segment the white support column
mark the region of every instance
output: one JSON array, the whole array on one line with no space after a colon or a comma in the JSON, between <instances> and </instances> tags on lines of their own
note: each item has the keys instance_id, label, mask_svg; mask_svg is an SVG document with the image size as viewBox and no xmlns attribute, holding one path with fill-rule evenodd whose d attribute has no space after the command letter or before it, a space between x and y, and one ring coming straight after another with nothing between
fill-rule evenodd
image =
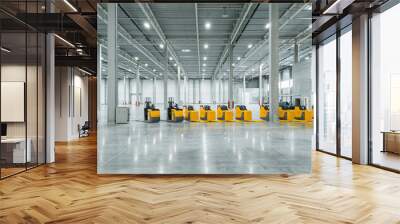
<instances>
[{"instance_id":1,"label":"white support column","mask_svg":"<svg viewBox=\"0 0 400 224\"><path fill-rule=\"evenodd\" d=\"M232 110L233 109L232 106L234 102L233 101L233 46L231 43L229 53L229 71L228 88L228 108L229 106Z\"/></svg>"},{"instance_id":2,"label":"white support column","mask_svg":"<svg viewBox=\"0 0 400 224\"><path fill-rule=\"evenodd\" d=\"M131 78L126 79L128 80L127 85L128 85L127 89L128 89L127 93L128 97L128 100L127 101L130 106L132 104L131 99Z\"/></svg>"},{"instance_id":3,"label":"white support column","mask_svg":"<svg viewBox=\"0 0 400 224\"><path fill-rule=\"evenodd\" d=\"M262 62L259 66L259 105L261 106L263 103L263 89L262 74L263 65Z\"/></svg>"},{"instance_id":4,"label":"white support column","mask_svg":"<svg viewBox=\"0 0 400 224\"><path fill-rule=\"evenodd\" d=\"M176 90L177 100L176 100L179 105L183 104L182 103L181 98L181 84L180 86L181 82L181 69L178 65L178 72L177 77Z\"/></svg>"},{"instance_id":5,"label":"white support column","mask_svg":"<svg viewBox=\"0 0 400 224\"><path fill-rule=\"evenodd\" d=\"M167 110L168 106L168 52L169 51L165 50L165 65L163 77L163 81L164 97L164 110Z\"/></svg>"},{"instance_id":6,"label":"white support column","mask_svg":"<svg viewBox=\"0 0 400 224\"><path fill-rule=\"evenodd\" d=\"M46 72L46 115L46 163L51 163L55 162L55 102L55 42L53 33L46 34L46 58L47 63Z\"/></svg>"},{"instance_id":7,"label":"white support column","mask_svg":"<svg viewBox=\"0 0 400 224\"><path fill-rule=\"evenodd\" d=\"M213 82L214 84L214 80L213 77L211 77L210 82L210 88L211 92L210 90L211 94L211 104L214 104L214 91L215 93Z\"/></svg>"},{"instance_id":8,"label":"white support column","mask_svg":"<svg viewBox=\"0 0 400 224\"><path fill-rule=\"evenodd\" d=\"M220 83L220 79L218 79L217 82L217 89L216 98L217 104L220 104L221 100L220 99L220 89L221 91L220 86L221 88Z\"/></svg>"},{"instance_id":9,"label":"white support column","mask_svg":"<svg viewBox=\"0 0 400 224\"><path fill-rule=\"evenodd\" d=\"M205 78L201 78L200 80L199 78L199 87L198 91L199 95L199 102L201 105L202 101L202 83L204 79Z\"/></svg>"},{"instance_id":10,"label":"white support column","mask_svg":"<svg viewBox=\"0 0 400 224\"><path fill-rule=\"evenodd\" d=\"M223 103L227 103L226 98L226 81L223 77L222 82L222 99Z\"/></svg>"},{"instance_id":11,"label":"white support column","mask_svg":"<svg viewBox=\"0 0 400 224\"><path fill-rule=\"evenodd\" d=\"M97 117L100 122L101 118L100 110L101 104L101 97L100 99L101 93L100 94L101 89L102 75L103 75L102 66L102 45L98 43L97 46L97 84Z\"/></svg>"},{"instance_id":12,"label":"white support column","mask_svg":"<svg viewBox=\"0 0 400 224\"><path fill-rule=\"evenodd\" d=\"M140 96L139 100L140 98L140 103L144 102L143 97L143 89L144 81L142 78L140 81Z\"/></svg>"},{"instance_id":13,"label":"white support column","mask_svg":"<svg viewBox=\"0 0 400 224\"><path fill-rule=\"evenodd\" d=\"M246 77L246 75L244 72L243 77L243 83L242 98L242 104L245 105L245 99L246 85L246 79L245 81Z\"/></svg>"},{"instance_id":14,"label":"white support column","mask_svg":"<svg viewBox=\"0 0 400 224\"><path fill-rule=\"evenodd\" d=\"M294 62L292 68L291 67L290 77L292 85L290 89L290 95L292 99L292 103L295 103L294 100L294 95L296 95L300 93L297 91L299 82L297 82L293 81L296 79L296 81L298 77L294 77L297 75L298 64L299 62L299 47L296 39L293 47L294 51ZM299 96L303 97L302 95Z\"/></svg>"},{"instance_id":15,"label":"white support column","mask_svg":"<svg viewBox=\"0 0 400 224\"><path fill-rule=\"evenodd\" d=\"M137 63L136 79L136 103L137 107L139 107L141 102L140 99L140 65L138 64Z\"/></svg>"},{"instance_id":16,"label":"white support column","mask_svg":"<svg viewBox=\"0 0 400 224\"><path fill-rule=\"evenodd\" d=\"M279 105L279 4L270 4L269 7L270 24L269 33L269 55L268 59L270 79L270 99L271 121L279 121L278 111Z\"/></svg>"},{"instance_id":17,"label":"white support column","mask_svg":"<svg viewBox=\"0 0 400 224\"><path fill-rule=\"evenodd\" d=\"M352 162L359 164L368 164L368 88L368 15L362 15L359 17L354 19L352 25L352 97Z\"/></svg>"},{"instance_id":18,"label":"white support column","mask_svg":"<svg viewBox=\"0 0 400 224\"><path fill-rule=\"evenodd\" d=\"M155 106L157 101L156 100L156 92L157 94L156 89L156 80L157 82L156 77L154 77L153 80L152 86L153 92L153 94L152 101Z\"/></svg>"},{"instance_id":19,"label":"white support column","mask_svg":"<svg viewBox=\"0 0 400 224\"><path fill-rule=\"evenodd\" d=\"M108 69L108 78L107 76L108 84L108 92L107 117L108 123L115 124L116 119L115 114L116 116L116 108L118 100L117 83L117 54L116 56L117 50L117 4L107 4L108 10L108 18L107 16L108 24L107 28L108 38Z\"/></svg>"},{"instance_id":20,"label":"white support column","mask_svg":"<svg viewBox=\"0 0 400 224\"><path fill-rule=\"evenodd\" d=\"M193 81L193 97L192 95L193 99L193 104L197 103L196 102L196 83L194 78Z\"/></svg>"},{"instance_id":21,"label":"white support column","mask_svg":"<svg viewBox=\"0 0 400 224\"><path fill-rule=\"evenodd\" d=\"M223 104L223 100L222 93L223 95L222 86L222 78L220 78L219 83L219 103L222 104Z\"/></svg>"},{"instance_id":22,"label":"white support column","mask_svg":"<svg viewBox=\"0 0 400 224\"><path fill-rule=\"evenodd\" d=\"M126 80L126 75L124 75L123 80L124 91L123 89L124 96L122 104L123 103L125 106L127 104L126 99L127 94L126 93L126 83L127 85Z\"/></svg>"},{"instance_id":23,"label":"white support column","mask_svg":"<svg viewBox=\"0 0 400 224\"><path fill-rule=\"evenodd\" d=\"M299 61L299 50L297 40L295 40L294 47L294 64L297 64Z\"/></svg>"},{"instance_id":24,"label":"white support column","mask_svg":"<svg viewBox=\"0 0 400 224\"><path fill-rule=\"evenodd\" d=\"M188 102L188 89L187 76L184 76L184 105L187 106Z\"/></svg>"}]
</instances>

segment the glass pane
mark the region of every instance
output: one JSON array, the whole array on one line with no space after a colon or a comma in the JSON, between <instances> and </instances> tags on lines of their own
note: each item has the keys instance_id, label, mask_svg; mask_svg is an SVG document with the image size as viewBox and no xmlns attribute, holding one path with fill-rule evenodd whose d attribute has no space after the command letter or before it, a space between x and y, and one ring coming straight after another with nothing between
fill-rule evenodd
<instances>
[{"instance_id":1,"label":"glass pane","mask_svg":"<svg viewBox=\"0 0 400 224\"><path fill-rule=\"evenodd\" d=\"M340 108L341 112L340 116L341 124L341 155L351 158L352 156L352 34L351 30L342 35L340 38L340 66L341 70L340 87Z\"/></svg>"},{"instance_id":2,"label":"glass pane","mask_svg":"<svg viewBox=\"0 0 400 224\"><path fill-rule=\"evenodd\" d=\"M37 104L38 110L38 141L37 145L38 153L38 164L42 164L45 163L45 98L46 100L45 93L45 62L46 58L45 45L45 34L39 34L38 47L38 75L37 79L38 83L38 106Z\"/></svg>"},{"instance_id":3,"label":"glass pane","mask_svg":"<svg viewBox=\"0 0 400 224\"><path fill-rule=\"evenodd\" d=\"M37 165L38 155L38 141L37 137L38 127L38 106L37 108L38 100L38 47L38 33L34 30L27 29L27 74L26 78L27 88L26 110L27 116L27 143L29 144L27 148L31 150L30 160L27 164L28 169ZM27 2L26 13L38 13L38 6L37 2ZM33 20L38 17L32 17Z\"/></svg>"},{"instance_id":4,"label":"glass pane","mask_svg":"<svg viewBox=\"0 0 400 224\"><path fill-rule=\"evenodd\" d=\"M97 6L98 20L97 18L98 40L98 54L100 54L100 63L99 65L100 71L97 72L98 76L99 84L98 93L100 113L99 114L98 123L101 124L105 123L107 120L107 80L108 66L107 59L108 61L107 40L107 24L106 22L108 14L107 13L108 8L103 5L99 4Z\"/></svg>"},{"instance_id":5,"label":"glass pane","mask_svg":"<svg viewBox=\"0 0 400 224\"><path fill-rule=\"evenodd\" d=\"M319 49L319 56L318 61L319 67L318 76L319 74L318 93L318 101L319 109L318 113L319 121L319 134L318 132L319 140L319 149L332 153L336 153L336 41L334 36L331 41L327 42L326 44L320 45Z\"/></svg>"},{"instance_id":6,"label":"glass pane","mask_svg":"<svg viewBox=\"0 0 400 224\"><path fill-rule=\"evenodd\" d=\"M37 47L38 43L38 37L36 32L27 32L27 51L28 55L27 68L27 92L26 96L27 112L27 134L28 150L30 147L30 159L27 165L28 168L33 167L37 165L37 136L38 128L37 121L38 123L37 116L38 115L37 110L38 110L37 105L38 90L37 85L38 77L37 79L38 69L37 65L38 61L38 51Z\"/></svg>"},{"instance_id":7,"label":"glass pane","mask_svg":"<svg viewBox=\"0 0 400 224\"><path fill-rule=\"evenodd\" d=\"M25 110L26 72L26 36L24 32L19 33L1 33L1 46L3 50L1 50L1 122L2 126L1 153L1 157L2 177L8 176L25 170L26 161L31 162L31 154L30 141L26 142L26 125Z\"/></svg>"},{"instance_id":8,"label":"glass pane","mask_svg":"<svg viewBox=\"0 0 400 224\"><path fill-rule=\"evenodd\" d=\"M372 54L372 78L371 82L372 88L371 106L372 110L372 131L372 163L393 169L400 170L400 120L399 101L398 97L400 94L400 69L398 57L398 52L400 52L400 43L399 45L400 33L397 29L393 29L400 20L400 5L397 5L392 8L382 13L377 15L372 18L372 50L375 54Z\"/></svg>"}]
</instances>

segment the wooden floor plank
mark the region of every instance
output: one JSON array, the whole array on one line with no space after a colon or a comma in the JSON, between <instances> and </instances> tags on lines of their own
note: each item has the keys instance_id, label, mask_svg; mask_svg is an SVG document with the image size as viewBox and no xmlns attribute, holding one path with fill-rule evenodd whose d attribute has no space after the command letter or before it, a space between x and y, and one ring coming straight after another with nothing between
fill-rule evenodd
<instances>
[{"instance_id":1,"label":"wooden floor plank","mask_svg":"<svg viewBox=\"0 0 400 224\"><path fill-rule=\"evenodd\" d=\"M0 223L400 223L400 175L368 166L353 165L351 162L318 152L313 152L313 173L309 174L289 176L285 175L182 175L178 176L144 175L96 175L96 137L88 137L75 142L56 144L56 163L40 167L0 181Z\"/></svg>"}]
</instances>

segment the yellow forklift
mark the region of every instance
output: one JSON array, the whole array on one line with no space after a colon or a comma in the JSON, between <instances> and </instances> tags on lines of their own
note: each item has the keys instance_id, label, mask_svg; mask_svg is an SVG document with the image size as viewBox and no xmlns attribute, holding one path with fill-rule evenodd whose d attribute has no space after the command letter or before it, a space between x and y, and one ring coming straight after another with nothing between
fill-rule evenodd
<instances>
[{"instance_id":1,"label":"yellow forklift","mask_svg":"<svg viewBox=\"0 0 400 224\"><path fill-rule=\"evenodd\" d=\"M169 103L169 106L167 110L167 117L168 121L177 122L182 122L184 118L183 115L183 110L179 108L177 104L174 103L173 98L169 98L168 105Z\"/></svg>"},{"instance_id":2,"label":"yellow forklift","mask_svg":"<svg viewBox=\"0 0 400 224\"><path fill-rule=\"evenodd\" d=\"M144 120L147 122L155 123L160 121L160 110L156 108L154 104L151 103L150 98L146 98L144 110Z\"/></svg>"},{"instance_id":3,"label":"yellow forklift","mask_svg":"<svg viewBox=\"0 0 400 224\"><path fill-rule=\"evenodd\" d=\"M245 121L252 121L252 113L249 109L248 111L245 105L236 105L235 108L235 118L236 120Z\"/></svg>"},{"instance_id":4,"label":"yellow forklift","mask_svg":"<svg viewBox=\"0 0 400 224\"><path fill-rule=\"evenodd\" d=\"M271 120L270 119L270 115L269 111L270 113L269 106L266 104L262 104L260 107L260 119L267 121Z\"/></svg>"},{"instance_id":5,"label":"yellow forklift","mask_svg":"<svg viewBox=\"0 0 400 224\"><path fill-rule=\"evenodd\" d=\"M211 122L216 120L216 114L214 110L213 111L209 105L201 105L200 108L200 118L202 121L206 121Z\"/></svg>"},{"instance_id":6,"label":"yellow forklift","mask_svg":"<svg viewBox=\"0 0 400 224\"><path fill-rule=\"evenodd\" d=\"M281 102L279 106L278 111L279 119L282 121L293 121L294 119L294 107L290 104L287 102Z\"/></svg>"},{"instance_id":7,"label":"yellow forklift","mask_svg":"<svg viewBox=\"0 0 400 224\"><path fill-rule=\"evenodd\" d=\"M224 121L229 121L229 122L233 121L233 112L231 110L230 111L226 105L218 105L217 108L217 120Z\"/></svg>"},{"instance_id":8,"label":"yellow forklift","mask_svg":"<svg viewBox=\"0 0 400 224\"><path fill-rule=\"evenodd\" d=\"M313 120L313 110L307 110L305 106L295 106L294 111L294 119L295 121L312 122Z\"/></svg>"},{"instance_id":9,"label":"yellow forklift","mask_svg":"<svg viewBox=\"0 0 400 224\"><path fill-rule=\"evenodd\" d=\"M192 122L198 122L199 120L199 111L194 110L194 107L191 105L190 105L184 108L184 114L185 120Z\"/></svg>"}]
</instances>

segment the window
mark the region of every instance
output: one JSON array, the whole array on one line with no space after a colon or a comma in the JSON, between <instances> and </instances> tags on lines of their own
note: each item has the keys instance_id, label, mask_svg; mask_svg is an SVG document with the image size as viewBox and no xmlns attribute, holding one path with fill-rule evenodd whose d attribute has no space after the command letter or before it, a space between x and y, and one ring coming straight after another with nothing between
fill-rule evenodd
<instances>
[{"instance_id":1,"label":"window","mask_svg":"<svg viewBox=\"0 0 400 224\"><path fill-rule=\"evenodd\" d=\"M352 157L352 92L352 38L351 25L345 30L344 30L340 38L340 123L340 141L341 145L340 150L342 156L350 158Z\"/></svg>"},{"instance_id":2,"label":"window","mask_svg":"<svg viewBox=\"0 0 400 224\"><path fill-rule=\"evenodd\" d=\"M371 128L372 152L370 156L373 164L397 170L400 170L399 134L397 133L400 129L400 108L398 96L400 95L400 64L398 59L398 55L400 51L400 33L398 29L393 29L400 20L400 4L380 14L376 14L372 19L372 60L371 91Z\"/></svg>"},{"instance_id":3,"label":"window","mask_svg":"<svg viewBox=\"0 0 400 224\"><path fill-rule=\"evenodd\" d=\"M319 46L318 51L318 87L318 124L318 133L317 146L319 150L325 151L331 153L336 153L336 90L336 44L335 35Z\"/></svg>"}]
</instances>

